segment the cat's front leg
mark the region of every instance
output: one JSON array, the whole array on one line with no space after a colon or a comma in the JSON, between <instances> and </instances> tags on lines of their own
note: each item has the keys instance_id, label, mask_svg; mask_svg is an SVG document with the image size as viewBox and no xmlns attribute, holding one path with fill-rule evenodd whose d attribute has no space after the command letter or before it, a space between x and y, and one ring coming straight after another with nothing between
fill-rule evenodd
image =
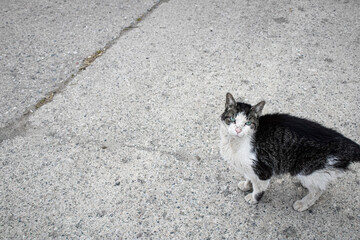
<instances>
[{"instance_id":1,"label":"cat's front leg","mask_svg":"<svg viewBox=\"0 0 360 240\"><path fill-rule=\"evenodd\" d=\"M252 184L250 180L246 180L244 181L240 181L238 184L238 188L242 191L247 192L252 190Z\"/></svg>"},{"instance_id":2,"label":"cat's front leg","mask_svg":"<svg viewBox=\"0 0 360 240\"><path fill-rule=\"evenodd\" d=\"M255 204L258 203L263 196L270 183L270 180L261 180L257 177L253 178L255 179L251 179L252 186L253 188L253 192L245 196L245 200L249 203L251 204Z\"/></svg>"}]
</instances>

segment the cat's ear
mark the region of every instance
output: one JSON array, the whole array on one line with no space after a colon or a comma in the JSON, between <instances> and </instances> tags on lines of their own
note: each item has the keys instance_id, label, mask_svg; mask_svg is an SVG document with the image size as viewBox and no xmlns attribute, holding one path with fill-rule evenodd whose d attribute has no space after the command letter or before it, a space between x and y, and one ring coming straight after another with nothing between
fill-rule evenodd
<instances>
[{"instance_id":1,"label":"cat's ear","mask_svg":"<svg viewBox=\"0 0 360 240\"><path fill-rule=\"evenodd\" d=\"M256 116L254 117L260 117L261 114L265 104L265 101L262 101L260 102L251 108L251 112Z\"/></svg>"},{"instance_id":2,"label":"cat's ear","mask_svg":"<svg viewBox=\"0 0 360 240\"><path fill-rule=\"evenodd\" d=\"M229 93L227 93L226 96L226 102L225 107L227 108L231 106L236 106L236 102L233 96Z\"/></svg>"}]
</instances>

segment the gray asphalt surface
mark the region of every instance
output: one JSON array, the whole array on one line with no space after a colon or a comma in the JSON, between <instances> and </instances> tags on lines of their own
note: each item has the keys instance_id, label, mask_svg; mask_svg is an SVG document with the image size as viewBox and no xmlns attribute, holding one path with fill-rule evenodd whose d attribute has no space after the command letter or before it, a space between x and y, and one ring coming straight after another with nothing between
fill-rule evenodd
<instances>
[{"instance_id":1,"label":"gray asphalt surface","mask_svg":"<svg viewBox=\"0 0 360 240\"><path fill-rule=\"evenodd\" d=\"M360 86L359 82L360 26L360 3L356 1L239 1L208 1L172 0L164 2L128 30L85 70L77 72L65 66L64 71L77 73L52 100L27 116L18 127L0 143L0 239L136 239L358 239L360 235L359 164L354 164L351 170L340 180L332 185L313 207L301 214L292 209L292 203L307 194L300 184L288 176L275 177L259 205L248 205L244 199L245 194L236 188L241 177L224 163L218 152L219 135L218 131L219 117L223 110L226 91L253 104L261 100L266 100L264 112L285 112L315 120L342 133L356 142L360 143ZM98 45L89 43L89 50L84 51L84 56L91 55ZM44 69L51 69L51 64L45 64ZM56 39L50 32L47 39ZM112 21L123 20L122 15ZM76 33L68 29L69 36ZM100 20L95 24L106 24ZM71 36L67 41L74 41Z\"/></svg>"}]
</instances>

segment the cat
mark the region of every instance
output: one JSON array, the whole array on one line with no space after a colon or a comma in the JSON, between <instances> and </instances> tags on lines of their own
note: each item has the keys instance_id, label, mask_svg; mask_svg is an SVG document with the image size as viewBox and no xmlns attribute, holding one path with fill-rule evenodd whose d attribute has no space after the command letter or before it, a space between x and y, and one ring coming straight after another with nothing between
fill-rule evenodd
<instances>
[{"instance_id":1,"label":"cat","mask_svg":"<svg viewBox=\"0 0 360 240\"><path fill-rule=\"evenodd\" d=\"M307 195L293 204L293 208L298 211L305 211L316 202L331 181L339 177L347 170L350 163L360 161L360 146L356 143L337 132L312 121L285 114L261 114L266 102L264 100L253 106L242 102L237 102L231 94L227 92L226 96L225 111L221 114L220 133L220 154L229 164L244 176L245 180L239 182L238 187L243 191L253 191L245 196L245 200L252 205L259 202L270 183L270 178L275 175L288 173L292 176L296 176L304 187L308 189Z\"/></svg>"}]
</instances>

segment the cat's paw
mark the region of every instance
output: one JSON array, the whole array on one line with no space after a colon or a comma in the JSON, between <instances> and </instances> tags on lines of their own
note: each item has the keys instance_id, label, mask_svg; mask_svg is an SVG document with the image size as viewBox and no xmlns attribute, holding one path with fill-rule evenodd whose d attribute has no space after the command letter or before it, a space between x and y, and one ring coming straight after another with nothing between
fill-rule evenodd
<instances>
[{"instance_id":1,"label":"cat's paw","mask_svg":"<svg viewBox=\"0 0 360 240\"><path fill-rule=\"evenodd\" d=\"M301 200L297 200L299 201L296 201L293 205L294 210L301 212L306 210L310 207L308 205Z\"/></svg>"},{"instance_id":2,"label":"cat's paw","mask_svg":"<svg viewBox=\"0 0 360 240\"><path fill-rule=\"evenodd\" d=\"M257 201L253 198L252 193L250 193L245 196L245 200L250 204L256 204L259 202Z\"/></svg>"},{"instance_id":3,"label":"cat's paw","mask_svg":"<svg viewBox=\"0 0 360 240\"><path fill-rule=\"evenodd\" d=\"M252 185L250 181L241 181L238 183L238 187L240 190L245 192L253 190L252 189Z\"/></svg>"}]
</instances>

